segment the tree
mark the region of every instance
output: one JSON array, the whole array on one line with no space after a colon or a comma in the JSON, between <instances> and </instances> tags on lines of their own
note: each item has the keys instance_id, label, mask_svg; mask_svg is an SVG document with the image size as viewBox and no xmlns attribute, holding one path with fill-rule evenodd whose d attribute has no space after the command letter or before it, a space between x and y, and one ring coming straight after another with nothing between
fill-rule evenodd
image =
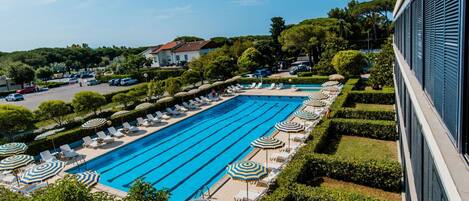
<instances>
[{"instance_id":1,"label":"tree","mask_svg":"<svg viewBox=\"0 0 469 201\"><path fill-rule=\"evenodd\" d=\"M324 51L322 52L320 61L319 62L314 68L313 70L316 74L321 75L328 75L336 73L335 69L331 63L332 59L336 54L339 51L348 49L349 45L348 46L348 41L342 38L343 37L338 37L333 33L329 33L327 37L323 46Z\"/></svg>"},{"instance_id":2,"label":"tree","mask_svg":"<svg viewBox=\"0 0 469 201\"><path fill-rule=\"evenodd\" d=\"M147 86L147 95L151 101L152 96L153 97L157 97L163 94L164 92L164 81L156 80L157 81L153 80L149 82Z\"/></svg>"},{"instance_id":3,"label":"tree","mask_svg":"<svg viewBox=\"0 0 469 201\"><path fill-rule=\"evenodd\" d=\"M169 93L168 94L172 96L181 90L182 84L181 80L178 78L172 77L165 80L165 91Z\"/></svg>"},{"instance_id":4,"label":"tree","mask_svg":"<svg viewBox=\"0 0 469 201\"><path fill-rule=\"evenodd\" d=\"M30 82L34 80L35 76L35 72L33 68L30 66L21 62L7 62L5 65L6 73L7 77L11 78L14 81L22 84L22 88L24 88L24 83Z\"/></svg>"},{"instance_id":5,"label":"tree","mask_svg":"<svg viewBox=\"0 0 469 201\"><path fill-rule=\"evenodd\" d=\"M124 199L124 201L168 201L170 196L170 192L167 190L158 190L150 183L143 181L143 179L139 178L134 182L129 190L127 195Z\"/></svg>"},{"instance_id":6,"label":"tree","mask_svg":"<svg viewBox=\"0 0 469 201\"><path fill-rule=\"evenodd\" d=\"M6 188L2 186L0 186L0 193L1 197L0 200L7 201L27 201L31 200L29 199L22 194L18 192L13 192L9 189Z\"/></svg>"},{"instance_id":7,"label":"tree","mask_svg":"<svg viewBox=\"0 0 469 201\"><path fill-rule=\"evenodd\" d=\"M276 61L273 63L276 63L281 60L283 59L283 54L279 40L279 38L281 34L286 28L284 19L281 17L275 17L271 18L271 26L270 31L272 39L272 48L274 53L274 57Z\"/></svg>"},{"instance_id":8,"label":"tree","mask_svg":"<svg viewBox=\"0 0 469 201\"><path fill-rule=\"evenodd\" d=\"M224 79L232 76L235 71L236 68L233 62L233 61L234 60L227 56L217 56L207 64L206 73L206 77L207 77L211 79Z\"/></svg>"},{"instance_id":9,"label":"tree","mask_svg":"<svg viewBox=\"0 0 469 201\"><path fill-rule=\"evenodd\" d=\"M38 115L40 115L42 119L51 119L55 121L61 127L66 120L66 115L70 113L71 109L64 101L58 100L48 100L50 101L45 101L40 104L38 110Z\"/></svg>"},{"instance_id":10,"label":"tree","mask_svg":"<svg viewBox=\"0 0 469 201\"><path fill-rule=\"evenodd\" d=\"M203 41L204 39L199 37L193 36L178 36L180 37L176 37L173 41L181 41L188 42Z\"/></svg>"},{"instance_id":11,"label":"tree","mask_svg":"<svg viewBox=\"0 0 469 201\"><path fill-rule=\"evenodd\" d=\"M194 84L200 81L200 73L194 70L190 69L186 71L181 75L181 76L183 83L186 84L191 85L189 84Z\"/></svg>"},{"instance_id":12,"label":"tree","mask_svg":"<svg viewBox=\"0 0 469 201\"><path fill-rule=\"evenodd\" d=\"M325 37L326 33L325 28L319 26L309 25L296 25L284 31L280 36L279 40L282 45L282 49L287 50L300 50L307 54L311 64L316 64L319 60L319 55L321 51L321 44Z\"/></svg>"},{"instance_id":13,"label":"tree","mask_svg":"<svg viewBox=\"0 0 469 201\"><path fill-rule=\"evenodd\" d=\"M203 83L205 79L205 72L206 68L205 67L208 62L207 59L207 55L205 55L191 61L188 65L190 70L192 70L198 73L198 77L200 82Z\"/></svg>"},{"instance_id":14,"label":"tree","mask_svg":"<svg viewBox=\"0 0 469 201\"><path fill-rule=\"evenodd\" d=\"M74 177L70 176L66 176L66 177L48 185L48 187L38 190L34 193L32 197L34 201L95 201L111 201L115 200L115 197L107 193L103 192L99 192L95 193L91 192L91 189L87 187L83 184L77 181Z\"/></svg>"},{"instance_id":15,"label":"tree","mask_svg":"<svg viewBox=\"0 0 469 201\"><path fill-rule=\"evenodd\" d=\"M42 68L38 68L35 73L37 78L43 80L47 80L51 78L53 74L53 73L49 68L43 67Z\"/></svg>"},{"instance_id":16,"label":"tree","mask_svg":"<svg viewBox=\"0 0 469 201\"><path fill-rule=\"evenodd\" d=\"M115 95L112 98L112 102L117 103L124 105L124 108L127 108L130 103L131 101L132 103L132 99L131 96L130 96L126 93L119 93Z\"/></svg>"},{"instance_id":17,"label":"tree","mask_svg":"<svg viewBox=\"0 0 469 201\"><path fill-rule=\"evenodd\" d=\"M136 68L138 72L140 69L140 68L151 65L151 60L150 60L146 58L142 55L138 54L139 55L129 55L126 59L125 66L129 69L134 69Z\"/></svg>"},{"instance_id":18,"label":"tree","mask_svg":"<svg viewBox=\"0 0 469 201\"><path fill-rule=\"evenodd\" d=\"M356 76L360 74L360 70L365 66L367 65L366 57L360 51L354 50L346 50L344 51L340 51L334 56L332 60L332 64L337 72L338 73L343 75L346 77Z\"/></svg>"},{"instance_id":19,"label":"tree","mask_svg":"<svg viewBox=\"0 0 469 201\"><path fill-rule=\"evenodd\" d=\"M5 137L11 138L14 133L33 127L33 119L34 121L33 113L25 107L21 106L6 104L2 104L4 105L0 105L0 129L1 127L0 133Z\"/></svg>"},{"instance_id":20,"label":"tree","mask_svg":"<svg viewBox=\"0 0 469 201\"><path fill-rule=\"evenodd\" d=\"M369 81L373 86L373 88L379 88L382 86L393 86L394 82L393 81L393 73L394 55L392 45L392 39L388 38L387 42L383 45L381 50L374 61L372 61L373 65L370 76Z\"/></svg>"},{"instance_id":21,"label":"tree","mask_svg":"<svg viewBox=\"0 0 469 201\"><path fill-rule=\"evenodd\" d=\"M246 49L243 53L238 59L237 63L239 67L246 71L251 72L260 67L262 67L263 61L263 55L258 50L253 47L249 47L251 48Z\"/></svg>"},{"instance_id":22,"label":"tree","mask_svg":"<svg viewBox=\"0 0 469 201\"><path fill-rule=\"evenodd\" d=\"M76 93L72 101L72 107L73 105L75 111L78 112L88 112L93 111L96 116L98 110L102 105L106 104L106 100L104 96L96 92L90 91L81 91L83 92Z\"/></svg>"}]
</instances>

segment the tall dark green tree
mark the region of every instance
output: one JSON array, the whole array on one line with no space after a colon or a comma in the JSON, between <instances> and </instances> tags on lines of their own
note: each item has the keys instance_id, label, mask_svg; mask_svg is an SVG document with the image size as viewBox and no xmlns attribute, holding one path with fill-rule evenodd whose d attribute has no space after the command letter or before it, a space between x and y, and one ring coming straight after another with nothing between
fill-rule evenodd
<instances>
[{"instance_id":1,"label":"tall dark green tree","mask_svg":"<svg viewBox=\"0 0 469 201\"><path fill-rule=\"evenodd\" d=\"M390 37L384 45L383 45L381 50L374 61L372 61L373 67L372 65L369 81L370 84L373 85L373 88L379 88L383 86L393 86L394 82L393 81L393 70L394 58L394 54L392 46L392 40Z\"/></svg>"},{"instance_id":2,"label":"tall dark green tree","mask_svg":"<svg viewBox=\"0 0 469 201\"><path fill-rule=\"evenodd\" d=\"M34 69L30 66L24 63L20 62L8 62L3 66L5 67L6 75L10 78L17 83L21 83L22 84L22 88L24 88L24 84L33 81L35 77L35 73Z\"/></svg>"},{"instance_id":3,"label":"tall dark green tree","mask_svg":"<svg viewBox=\"0 0 469 201\"><path fill-rule=\"evenodd\" d=\"M281 17L274 17L272 18L271 19L271 26L270 31L272 39L272 47L274 54L275 62L273 63L276 63L281 60L283 60L283 57L284 55L282 51L282 46L279 41L279 38L281 34L286 28L285 22L283 18Z\"/></svg>"}]
</instances>

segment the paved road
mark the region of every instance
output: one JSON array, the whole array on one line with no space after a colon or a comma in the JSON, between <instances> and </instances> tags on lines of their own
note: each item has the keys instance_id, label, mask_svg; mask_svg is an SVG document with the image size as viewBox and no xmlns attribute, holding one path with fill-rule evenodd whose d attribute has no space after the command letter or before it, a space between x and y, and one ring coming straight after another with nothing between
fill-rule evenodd
<instances>
[{"instance_id":1,"label":"paved road","mask_svg":"<svg viewBox=\"0 0 469 201\"><path fill-rule=\"evenodd\" d=\"M6 103L20 105L24 106L32 110L37 109L40 103L46 100L62 100L66 102L70 102L73 98L74 94L75 94L81 91L95 91L100 93L105 94L126 89L132 86L107 86L109 85L104 83L99 85L91 86L86 86L80 87L79 84L73 84L56 88L51 89L47 91L28 94L24 95L25 99L24 101L12 102L7 102L3 99L0 100L0 104L4 104Z\"/></svg>"}]
</instances>

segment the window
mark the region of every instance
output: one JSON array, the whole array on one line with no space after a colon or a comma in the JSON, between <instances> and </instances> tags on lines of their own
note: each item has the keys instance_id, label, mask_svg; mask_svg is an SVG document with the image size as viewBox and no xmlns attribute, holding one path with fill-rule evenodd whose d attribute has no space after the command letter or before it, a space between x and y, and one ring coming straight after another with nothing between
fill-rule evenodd
<instances>
[{"instance_id":1,"label":"window","mask_svg":"<svg viewBox=\"0 0 469 201\"><path fill-rule=\"evenodd\" d=\"M180 56L178 55L176 55L176 61L180 61Z\"/></svg>"},{"instance_id":2,"label":"window","mask_svg":"<svg viewBox=\"0 0 469 201\"><path fill-rule=\"evenodd\" d=\"M188 59L188 55L184 55L185 62L186 61L190 60Z\"/></svg>"}]
</instances>

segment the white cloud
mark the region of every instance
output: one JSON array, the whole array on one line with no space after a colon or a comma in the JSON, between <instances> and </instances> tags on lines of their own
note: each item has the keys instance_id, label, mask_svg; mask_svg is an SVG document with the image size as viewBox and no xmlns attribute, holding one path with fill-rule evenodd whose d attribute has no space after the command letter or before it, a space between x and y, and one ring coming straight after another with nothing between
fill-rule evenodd
<instances>
[{"instance_id":1,"label":"white cloud","mask_svg":"<svg viewBox=\"0 0 469 201\"><path fill-rule=\"evenodd\" d=\"M255 6L263 4L267 1L265 0L233 0L232 2L241 6Z\"/></svg>"}]
</instances>

